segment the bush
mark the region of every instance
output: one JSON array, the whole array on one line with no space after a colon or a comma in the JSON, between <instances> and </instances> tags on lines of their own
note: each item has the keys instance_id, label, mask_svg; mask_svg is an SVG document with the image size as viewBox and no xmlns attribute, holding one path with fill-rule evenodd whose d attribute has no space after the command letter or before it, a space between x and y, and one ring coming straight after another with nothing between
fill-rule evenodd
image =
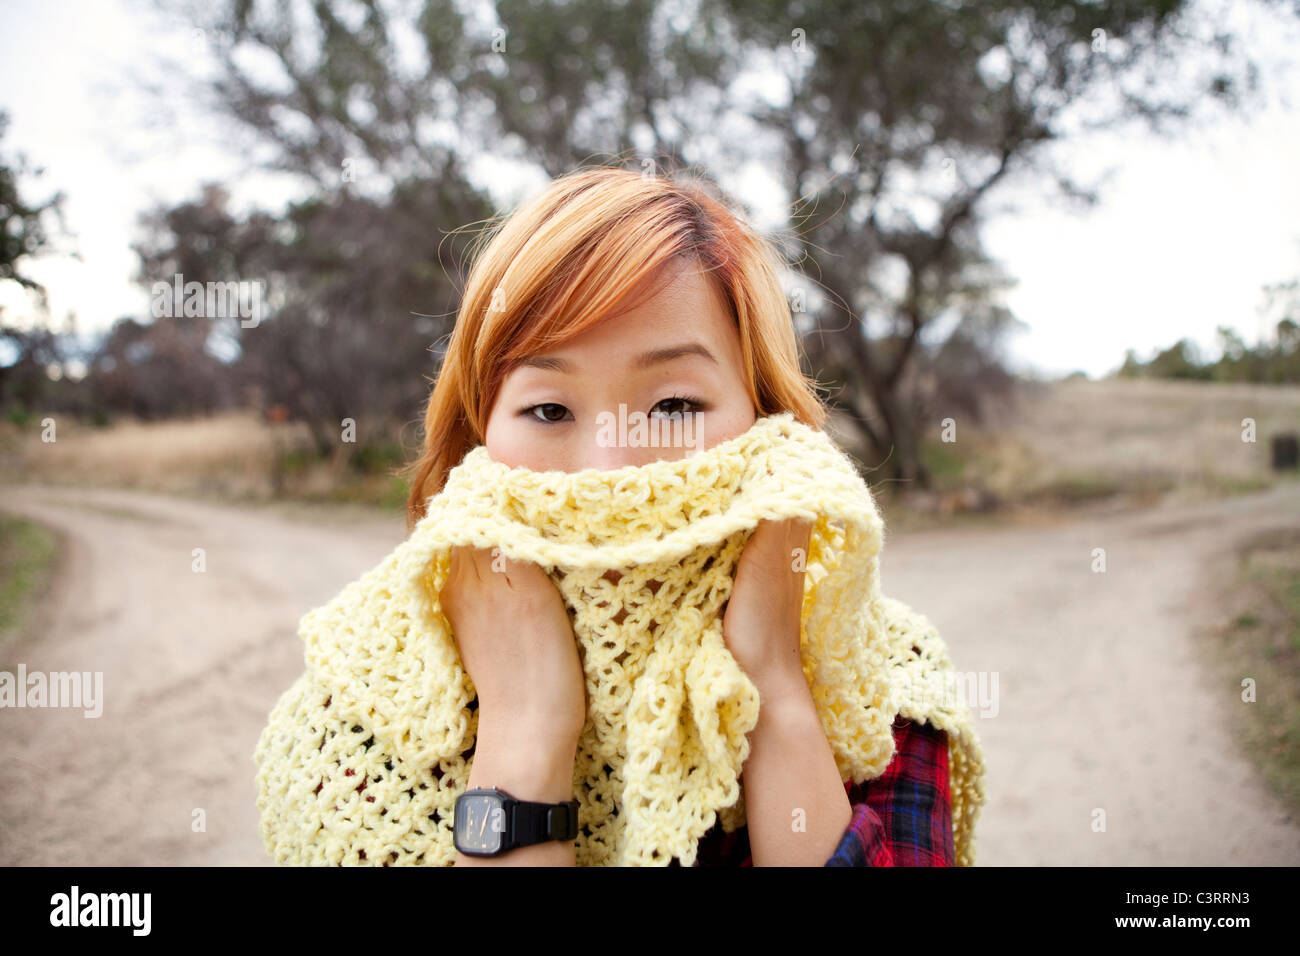
<instances>
[{"instance_id":1,"label":"bush","mask_svg":"<svg viewBox=\"0 0 1300 956\"><path fill-rule=\"evenodd\" d=\"M359 446L352 459L353 468L360 473L370 475L388 474L405 463L401 446L395 441L384 442Z\"/></svg>"},{"instance_id":2,"label":"bush","mask_svg":"<svg viewBox=\"0 0 1300 956\"><path fill-rule=\"evenodd\" d=\"M15 402L7 408L5 417L7 421L19 427L25 427L31 422L33 417L31 412L24 408L20 402Z\"/></svg>"}]
</instances>

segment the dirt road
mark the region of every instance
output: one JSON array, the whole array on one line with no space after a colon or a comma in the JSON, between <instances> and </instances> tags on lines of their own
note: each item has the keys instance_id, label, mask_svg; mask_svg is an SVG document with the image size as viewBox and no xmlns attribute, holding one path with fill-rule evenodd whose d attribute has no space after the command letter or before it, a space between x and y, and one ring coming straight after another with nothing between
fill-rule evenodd
<instances>
[{"instance_id":1,"label":"dirt road","mask_svg":"<svg viewBox=\"0 0 1300 956\"><path fill-rule=\"evenodd\" d=\"M1196 506L1082 520L1049 527L935 531L888 538L882 565L883 590L926 613L944 635L958 671L997 674L997 714L976 718L988 765L988 801L977 826L980 865L1300 865L1300 826L1266 790L1228 731L1227 709L1241 704L1239 686L1212 686L1190 633L1207 608L1206 560L1254 530L1300 524L1300 487L1293 487ZM104 672L101 717L65 709L0 709L0 740L6 773L0 777L0 865L269 864L258 834L251 753L271 706L303 667L296 621L386 555L403 537L401 522L345 513L233 508L136 493L0 487L0 505L65 532L68 558L40 634L0 650L0 670ZM1093 572L1093 548L1105 548L1106 573ZM195 548L203 548L204 571L194 571ZM1093 830L1101 809L1106 830Z\"/></svg>"}]
</instances>

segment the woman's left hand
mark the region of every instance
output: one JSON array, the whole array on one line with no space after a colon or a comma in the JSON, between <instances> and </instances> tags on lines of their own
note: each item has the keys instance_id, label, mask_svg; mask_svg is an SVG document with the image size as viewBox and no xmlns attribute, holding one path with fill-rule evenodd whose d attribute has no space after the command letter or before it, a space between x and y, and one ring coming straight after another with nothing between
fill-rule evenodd
<instances>
[{"instance_id":1,"label":"woman's left hand","mask_svg":"<svg viewBox=\"0 0 1300 956\"><path fill-rule=\"evenodd\" d=\"M777 522L763 520L746 543L738 562L734 585L723 617L723 639L728 649L749 678L756 683L785 679L798 675L802 681L801 626L805 572L810 542L811 522L796 517Z\"/></svg>"}]
</instances>

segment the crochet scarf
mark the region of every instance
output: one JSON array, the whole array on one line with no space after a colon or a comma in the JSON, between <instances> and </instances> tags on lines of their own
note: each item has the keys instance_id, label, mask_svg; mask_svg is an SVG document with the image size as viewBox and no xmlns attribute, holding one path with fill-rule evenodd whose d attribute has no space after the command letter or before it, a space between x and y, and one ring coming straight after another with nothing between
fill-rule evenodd
<instances>
[{"instance_id":1,"label":"crochet scarf","mask_svg":"<svg viewBox=\"0 0 1300 956\"><path fill-rule=\"evenodd\" d=\"M270 855L281 864L454 865L453 808L469 777L477 720L476 695L438 601L454 545L484 548L541 566L555 583L569 612L586 679L588 716L574 759L574 798L580 803L576 863L581 866L694 864L698 840L720 820L728 833L746 823L741 774L760 707L759 693L723 644L722 615L742 548L760 521L796 517L811 521L801 639L805 675L842 780L860 783L884 773L895 751L891 725L898 714L948 732L953 843L957 865L974 865L974 820L984 800L984 762L969 709L952 694L954 674L944 643L927 619L880 593L878 560L885 530L870 492L851 460L824 433L800 423L789 412L759 418L747 432L683 458L603 471L533 471L493 462L482 445L464 455L407 539L372 570L300 620L307 668L275 705L255 751L261 836Z\"/></svg>"}]
</instances>

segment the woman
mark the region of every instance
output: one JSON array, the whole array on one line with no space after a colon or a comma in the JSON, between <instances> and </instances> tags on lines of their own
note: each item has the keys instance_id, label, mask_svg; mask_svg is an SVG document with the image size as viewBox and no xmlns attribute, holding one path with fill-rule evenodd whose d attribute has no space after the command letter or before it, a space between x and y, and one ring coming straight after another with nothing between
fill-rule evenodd
<instances>
[{"instance_id":1,"label":"woman","mask_svg":"<svg viewBox=\"0 0 1300 956\"><path fill-rule=\"evenodd\" d=\"M538 471L606 470L688 455L692 447L654 447L600 439L599 421L637 413L676 426L701 449L744 433L760 416L788 410L809 427L821 428L826 412L800 368L795 336L772 249L699 182L679 182L601 167L564 176L506 220L471 271L457 322L426 411L424 452L414 464L407 518L413 526L467 450L484 444L494 461ZM742 776L748 825L728 835L719 824L700 841L695 865L953 865L945 733L899 717L894 725L897 754L884 775L857 786L842 782L800 667L799 636L803 573L791 570L788 554L808 544L809 524L762 522L745 546L723 622L725 645L761 693L763 704ZM543 570L526 562L496 563L487 551L459 548L439 598L478 696L478 729L468 789L496 786L523 800L556 803L572 798L574 757L586 710L584 678L572 627L559 592ZM574 844L555 839L490 858L456 854L456 865L575 865ZM808 830L794 832L787 807L807 808Z\"/></svg>"}]
</instances>

